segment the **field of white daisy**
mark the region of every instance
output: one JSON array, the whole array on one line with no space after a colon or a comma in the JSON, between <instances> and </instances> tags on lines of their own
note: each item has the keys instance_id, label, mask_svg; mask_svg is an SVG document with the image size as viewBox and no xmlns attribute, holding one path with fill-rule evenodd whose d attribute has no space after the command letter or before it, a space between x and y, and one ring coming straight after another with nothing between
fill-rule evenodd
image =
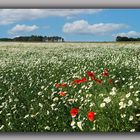
<instances>
[{"instance_id":1,"label":"field of white daisy","mask_svg":"<svg viewBox=\"0 0 140 140\"><path fill-rule=\"evenodd\" d=\"M140 93L140 43L62 43L12 43L0 43L0 131L4 132L81 132L135 132L140 131L140 99L139 101Z\"/></svg>"}]
</instances>

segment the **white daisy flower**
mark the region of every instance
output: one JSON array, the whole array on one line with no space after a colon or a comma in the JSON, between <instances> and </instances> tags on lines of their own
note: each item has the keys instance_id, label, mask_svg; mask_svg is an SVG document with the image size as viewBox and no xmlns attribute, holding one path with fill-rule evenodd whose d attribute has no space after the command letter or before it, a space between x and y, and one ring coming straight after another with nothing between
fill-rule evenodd
<instances>
[{"instance_id":1,"label":"white daisy flower","mask_svg":"<svg viewBox=\"0 0 140 140\"><path fill-rule=\"evenodd\" d=\"M126 98L129 98L131 94L130 91L127 95L126 93Z\"/></svg>"},{"instance_id":2,"label":"white daisy flower","mask_svg":"<svg viewBox=\"0 0 140 140\"><path fill-rule=\"evenodd\" d=\"M43 105L44 104L39 103L39 107L41 107L42 109Z\"/></svg>"},{"instance_id":3,"label":"white daisy flower","mask_svg":"<svg viewBox=\"0 0 140 140\"><path fill-rule=\"evenodd\" d=\"M135 132L135 129L131 129L130 132Z\"/></svg>"},{"instance_id":4,"label":"white daisy flower","mask_svg":"<svg viewBox=\"0 0 140 140\"><path fill-rule=\"evenodd\" d=\"M80 122L77 122L77 125L81 131L83 131L82 124L81 120Z\"/></svg>"},{"instance_id":5,"label":"white daisy flower","mask_svg":"<svg viewBox=\"0 0 140 140\"><path fill-rule=\"evenodd\" d=\"M109 103L111 101L110 97L108 97L104 99L104 102Z\"/></svg>"},{"instance_id":6,"label":"white daisy flower","mask_svg":"<svg viewBox=\"0 0 140 140\"><path fill-rule=\"evenodd\" d=\"M135 87L132 85L131 84L130 89L133 89Z\"/></svg>"},{"instance_id":7,"label":"white daisy flower","mask_svg":"<svg viewBox=\"0 0 140 140\"><path fill-rule=\"evenodd\" d=\"M121 118L125 118L126 116L126 114L121 114Z\"/></svg>"},{"instance_id":8,"label":"white daisy flower","mask_svg":"<svg viewBox=\"0 0 140 140\"><path fill-rule=\"evenodd\" d=\"M75 124L75 121L72 120L71 125L72 126L76 125Z\"/></svg>"},{"instance_id":9,"label":"white daisy flower","mask_svg":"<svg viewBox=\"0 0 140 140\"><path fill-rule=\"evenodd\" d=\"M47 126L43 128L46 130L50 130L50 128L51 127Z\"/></svg>"},{"instance_id":10,"label":"white daisy flower","mask_svg":"<svg viewBox=\"0 0 140 140\"><path fill-rule=\"evenodd\" d=\"M105 103L101 103L100 106L101 108L105 107L106 104Z\"/></svg>"},{"instance_id":11,"label":"white daisy flower","mask_svg":"<svg viewBox=\"0 0 140 140\"><path fill-rule=\"evenodd\" d=\"M4 125L1 125L0 129L1 131L4 127Z\"/></svg>"},{"instance_id":12,"label":"white daisy flower","mask_svg":"<svg viewBox=\"0 0 140 140\"><path fill-rule=\"evenodd\" d=\"M129 119L129 121L132 121L134 117L132 116L130 116Z\"/></svg>"},{"instance_id":13,"label":"white daisy flower","mask_svg":"<svg viewBox=\"0 0 140 140\"><path fill-rule=\"evenodd\" d=\"M128 101L128 106L131 106L133 103L133 101L131 100Z\"/></svg>"},{"instance_id":14,"label":"white daisy flower","mask_svg":"<svg viewBox=\"0 0 140 140\"><path fill-rule=\"evenodd\" d=\"M138 116L139 118L140 114L136 114L137 118Z\"/></svg>"},{"instance_id":15,"label":"white daisy flower","mask_svg":"<svg viewBox=\"0 0 140 140\"><path fill-rule=\"evenodd\" d=\"M29 116L29 114L28 114L24 116L24 118L28 118Z\"/></svg>"}]
</instances>

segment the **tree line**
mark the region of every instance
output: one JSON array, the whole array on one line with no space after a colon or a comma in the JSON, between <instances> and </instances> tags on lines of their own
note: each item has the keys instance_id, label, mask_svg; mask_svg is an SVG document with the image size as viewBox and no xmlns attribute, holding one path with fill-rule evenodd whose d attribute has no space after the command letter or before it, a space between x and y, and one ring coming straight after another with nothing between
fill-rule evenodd
<instances>
[{"instance_id":1,"label":"tree line","mask_svg":"<svg viewBox=\"0 0 140 140\"><path fill-rule=\"evenodd\" d=\"M9 42L7 41L11 42L10 41L16 42L14 41L21 42L63 42L65 41L64 38L63 38L59 36L44 36L32 35L30 36L21 36L13 38L0 38L0 42L1 41ZM140 38L133 38L117 36L116 38L116 42L129 41L140 41Z\"/></svg>"},{"instance_id":2,"label":"tree line","mask_svg":"<svg viewBox=\"0 0 140 140\"><path fill-rule=\"evenodd\" d=\"M21 36L13 38L0 38L0 41L7 41L5 42L10 41L16 41L21 42L19 41L24 42L64 42L64 38L57 36L42 36L33 35L29 36Z\"/></svg>"},{"instance_id":3,"label":"tree line","mask_svg":"<svg viewBox=\"0 0 140 140\"><path fill-rule=\"evenodd\" d=\"M129 37L125 37L117 36L116 39L117 42L126 41L140 41L140 38L134 38L130 37L129 39Z\"/></svg>"}]
</instances>

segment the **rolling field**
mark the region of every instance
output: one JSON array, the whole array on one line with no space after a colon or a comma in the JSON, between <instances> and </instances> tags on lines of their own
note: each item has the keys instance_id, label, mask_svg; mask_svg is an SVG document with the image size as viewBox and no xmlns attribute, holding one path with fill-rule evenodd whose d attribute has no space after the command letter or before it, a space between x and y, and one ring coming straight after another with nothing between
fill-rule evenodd
<instances>
[{"instance_id":1,"label":"rolling field","mask_svg":"<svg viewBox=\"0 0 140 140\"><path fill-rule=\"evenodd\" d=\"M136 132L140 132L140 51L140 43L63 43L0 43L0 132L46 132L48 131L53 132Z\"/></svg>"}]
</instances>

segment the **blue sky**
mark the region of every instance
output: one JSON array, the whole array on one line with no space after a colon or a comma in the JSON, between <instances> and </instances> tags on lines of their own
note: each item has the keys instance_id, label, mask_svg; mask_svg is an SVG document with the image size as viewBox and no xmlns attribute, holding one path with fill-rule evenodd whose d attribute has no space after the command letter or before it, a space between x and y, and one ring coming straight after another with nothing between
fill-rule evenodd
<instances>
[{"instance_id":1,"label":"blue sky","mask_svg":"<svg viewBox=\"0 0 140 140\"><path fill-rule=\"evenodd\" d=\"M140 21L140 10L138 9L0 9L0 37L12 37L24 35L42 35L51 36L55 35L62 36L67 41L114 41L116 36L118 35L122 36L135 37L140 37L140 27L139 29Z\"/></svg>"}]
</instances>

